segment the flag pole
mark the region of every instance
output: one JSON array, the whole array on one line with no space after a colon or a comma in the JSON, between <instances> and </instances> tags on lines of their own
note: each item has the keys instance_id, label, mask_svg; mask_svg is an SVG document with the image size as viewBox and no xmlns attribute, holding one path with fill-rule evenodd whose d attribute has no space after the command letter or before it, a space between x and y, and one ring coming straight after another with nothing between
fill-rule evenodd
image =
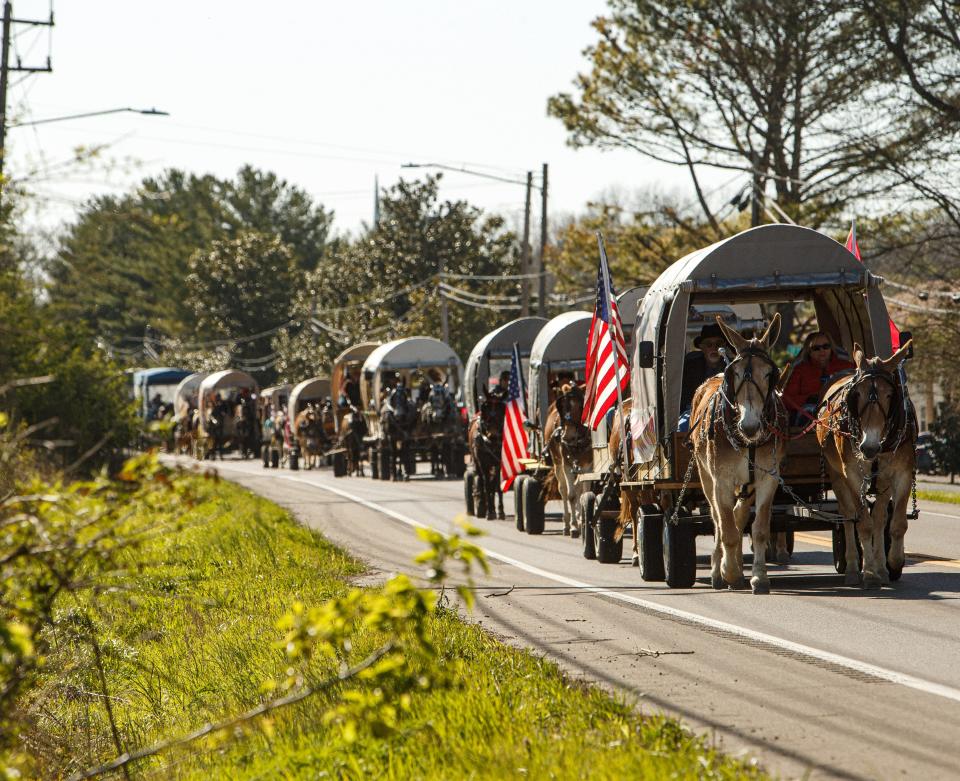
<instances>
[{"instance_id":1,"label":"flag pole","mask_svg":"<svg viewBox=\"0 0 960 781\"><path fill-rule=\"evenodd\" d=\"M626 434L627 430L623 407L622 389L619 374L619 353L616 342L615 335L612 335L614 366L614 375L617 392L617 401L621 427L621 437L622 465L621 474L628 474L629 463L628 458L628 450L626 444ZM612 288L606 254L604 240L601 232L597 230L597 235L601 266L603 275L604 293L609 307L612 299L611 288Z\"/></svg>"}]
</instances>

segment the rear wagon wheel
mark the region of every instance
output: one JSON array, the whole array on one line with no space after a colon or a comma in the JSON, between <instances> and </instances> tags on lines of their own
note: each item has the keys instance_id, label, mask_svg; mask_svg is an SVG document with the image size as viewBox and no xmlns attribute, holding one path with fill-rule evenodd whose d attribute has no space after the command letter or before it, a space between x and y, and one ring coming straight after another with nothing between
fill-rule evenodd
<instances>
[{"instance_id":1,"label":"rear wagon wheel","mask_svg":"<svg viewBox=\"0 0 960 781\"><path fill-rule=\"evenodd\" d=\"M696 578L696 537L694 529L689 524L665 522L663 526L663 545L665 556L665 578L667 585L671 588L689 588L694 585Z\"/></svg>"},{"instance_id":2,"label":"rear wagon wheel","mask_svg":"<svg viewBox=\"0 0 960 781\"><path fill-rule=\"evenodd\" d=\"M638 511L634 531L637 536L640 574L642 580L646 582L663 582L665 578L664 560L663 529L664 519L659 507L655 505L643 505Z\"/></svg>"},{"instance_id":3,"label":"rear wagon wheel","mask_svg":"<svg viewBox=\"0 0 960 781\"><path fill-rule=\"evenodd\" d=\"M520 474L515 477L514 482L512 487L514 499L516 529L521 532L525 531L523 511L523 502L522 493L523 483L528 479L526 474Z\"/></svg>"},{"instance_id":4,"label":"rear wagon wheel","mask_svg":"<svg viewBox=\"0 0 960 781\"><path fill-rule=\"evenodd\" d=\"M584 558L588 560L596 560L595 542L594 537L595 533L594 522L594 514L596 503L596 497L594 493L587 491L581 495L580 500L581 522L581 534Z\"/></svg>"},{"instance_id":5,"label":"rear wagon wheel","mask_svg":"<svg viewBox=\"0 0 960 781\"><path fill-rule=\"evenodd\" d=\"M535 478L529 478L523 482L522 495L522 502L525 527L527 534L534 535L542 534L545 526L544 505L541 499L541 485Z\"/></svg>"}]
</instances>

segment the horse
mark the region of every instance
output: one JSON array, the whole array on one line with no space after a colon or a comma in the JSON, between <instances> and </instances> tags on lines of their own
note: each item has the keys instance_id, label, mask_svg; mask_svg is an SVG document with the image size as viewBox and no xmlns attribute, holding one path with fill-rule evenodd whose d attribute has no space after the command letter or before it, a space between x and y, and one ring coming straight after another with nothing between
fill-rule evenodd
<instances>
[{"instance_id":1,"label":"horse","mask_svg":"<svg viewBox=\"0 0 960 781\"><path fill-rule=\"evenodd\" d=\"M478 516L486 516L487 520L505 519L505 515L500 480L500 471L506 404L503 393L496 390L492 393L484 389L484 398L477 413L470 424L467 437L469 450L476 475L474 491L476 512ZM495 508L495 497L498 503Z\"/></svg>"},{"instance_id":2,"label":"horse","mask_svg":"<svg viewBox=\"0 0 960 781\"><path fill-rule=\"evenodd\" d=\"M326 450L329 443L324 432L320 415L316 407L312 404L308 404L306 408L297 414L294 424L294 433L304 460L305 468L309 470L319 465L319 457Z\"/></svg>"},{"instance_id":3,"label":"horse","mask_svg":"<svg viewBox=\"0 0 960 781\"><path fill-rule=\"evenodd\" d=\"M417 410L409 397L407 387L400 385L391 391L381 407L380 416L381 439L380 444L383 455L382 468L384 479L392 478L394 480L409 479L412 470L410 460L403 458L405 449L409 444L409 440L417 420Z\"/></svg>"},{"instance_id":4,"label":"horse","mask_svg":"<svg viewBox=\"0 0 960 781\"><path fill-rule=\"evenodd\" d=\"M357 407L351 404L348 413L341 418L340 429L339 446L346 451L347 469L347 475L364 476L363 461L363 441L368 432L367 424L363 415Z\"/></svg>"},{"instance_id":5,"label":"horse","mask_svg":"<svg viewBox=\"0 0 960 781\"><path fill-rule=\"evenodd\" d=\"M888 359L866 358L858 344L854 346L855 374L836 381L826 392L818 412L817 434L823 453L827 471L843 517L856 520L856 528L863 550L862 572L859 563L853 520L844 521L846 549L845 583L873 589L901 578L904 561L904 537L908 526L906 512L916 465L915 445L919 426L898 365L909 353L912 341L908 341ZM890 548L885 552L885 532L889 516ZM875 492L875 500L871 504L866 497Z\"/></svg>"},{"instance_id":6,"label":"horse","mask_svg":"<svg viewBox=\"0 0 960 781\"><path fill-rule=\"evenodd\" d=\"M756 504L752 526L753 561L750 585L754 594L767 594L770 588L766 561L770 532L771 511L778 484L779 457L777 451L779 431L784 429L786 418L785 409L776 391L779 372L768 351L779 333L781 321L777 312L763 335L749 340L727 326L718 315L717 321L736 354L721 375L706 380L697 390L693 398L690 437L702 487L715 525L715 546L711 559L711 583L716 590L728 586L739 589L744 584L742 535L749 521L751 504Z\"/></svg>"},{"instance_id":7,"label":"horse","mask_svg":"<svg viewBox=\"0 0 960 781\"><path fill-rule=\"evenodd\" d=\"M247 403L241 401L236 407L233 418L234 422L236 445L243 459L256 455L260 449L257 434L257 426L253 410Z\"/></svg>"},{"instance_id":8,"label":"horse","mask_svg":"<svg viewBox=\"0 0 960 781\"><path fill-rule=\"evenodd\" d=\"M574 383L567 383L561 387L549 411L544 428L543 435L552 464L552 475L563 503L564 536L578 537L581 532L578 503L581 488L576 481L576 474L582 470L588 471L592 463L591 437L587 426L582 423L584 390ZM544 495L549 496L552 491L547 490Z\"/></svg>"},{"instance_id":9,"label":"horse","mask_svg":"<svg viewBox=\"0 0 960 781\"><path fill-rule=\"evenodd\" d=\"M430 454L431 460L431 475L445 477L448 467L452 465L453 444L461 430L461 423L453 396L445 385L435 382L431 387L425 403L421 406L419 416L422 428L431 438Z\"/></svg>"}]
</instances>

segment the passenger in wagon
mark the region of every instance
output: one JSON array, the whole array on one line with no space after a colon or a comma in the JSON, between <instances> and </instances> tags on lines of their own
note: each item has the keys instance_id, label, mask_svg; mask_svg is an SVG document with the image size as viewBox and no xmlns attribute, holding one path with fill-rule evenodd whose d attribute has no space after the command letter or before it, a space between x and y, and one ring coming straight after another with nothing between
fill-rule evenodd
<instances>
[{"instance_id":1,"label":"passenger in wagon","mask_svg":"<svg viewBox=\"0 0 960 781\"><path fill-rule=\"evenodd\" d=\"M855 367L850 361L839 357L833 339L827 332L815 331L805 337L801 351L795 363L783 393L783 400L792 417L792 424L797 425L805 425L814 419L821 395L834 375Z\"/></svg>"},{"instance_id":2,"label":"passenger in wagon","mask_svg":"<svg viewBox=\"0 0 960 781\"><path fill-rule=\"evenodd\" d=\"M685 356L683 370L680 403L680 413L677 430L684 433L689 430L691 406L694 394L701 384L709 378L723 371L725 364L720 352L721 348L731 349L718 324L713 323L702 326L700 333L694 340L693 345L695 349Z\"/></svg>"}]
</instances>

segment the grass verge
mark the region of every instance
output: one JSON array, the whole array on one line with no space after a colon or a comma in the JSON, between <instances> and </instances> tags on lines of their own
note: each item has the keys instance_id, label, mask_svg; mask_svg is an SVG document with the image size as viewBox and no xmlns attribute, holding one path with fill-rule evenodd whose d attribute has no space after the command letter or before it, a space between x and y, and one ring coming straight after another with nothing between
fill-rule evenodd
<instances>
[{"instance_id":1,"label":"grass verge","mask_svg":"<svg viewBox=\"0 0 960 781\"><path fill-rule=\"evenodd\" d=\"M955 493L951 492L921 489L917 489L917 498L921 500L951 504L960 504L960 492Z\"/></svg>"},{"instance_id":2,"label":"grass verge","mask_svg":"<svg viewBox=\"0 0 960 781\"><path fill-rule=\"evenodd\" d=\"M550 778L762 778L757 768L722 755L669 719L639 717L628 705L598 690L568 681L554 664L501 644L448 610L439 610L429 621L443 658L462 661L459 685L426 690L413 697L396 730L384 738L365 733L353 741L323 717L337 701L337 690L304 700L242 730L209 738L130 767L133 778L390 778L495 779L507 777ZM184 514L179 530L155 537L128 552L122 586L104 591L97 606L103 673L123 747L129 751L242 711L270 697L264 684L289 676L277 621L296 602L311 606L348 593L350 577L362 572L359 563L297 523L284 510L229 483L195 480L199 501ZM94 658L84 647L63 641L49 659L43 679L30 704L34 725L25 737L46 776L55 777L91 767L116 755ZM312 674L319 678L336 669L330 660L318 660Z\"/></svg>"}]
</instances>

